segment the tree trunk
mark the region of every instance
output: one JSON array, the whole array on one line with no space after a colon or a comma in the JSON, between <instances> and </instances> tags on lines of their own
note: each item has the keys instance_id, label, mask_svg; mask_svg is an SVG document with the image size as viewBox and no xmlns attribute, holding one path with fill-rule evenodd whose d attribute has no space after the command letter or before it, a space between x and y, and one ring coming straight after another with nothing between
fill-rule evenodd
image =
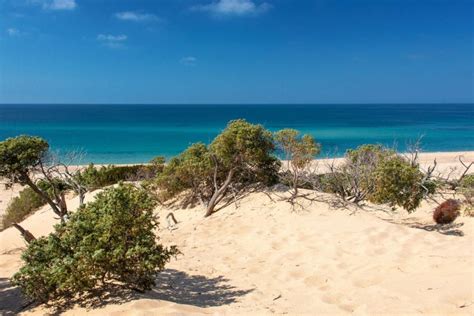
<instances>
[{"instance_id":1,"label":"tree trunk","mask_svg":"<svg viewBox=\"0 0 474 316\"><path fill-rule=\"evenodd\" d=\"M22 236L28 244L37 239L32 235L32 233L25 229L23 227L16 223L11 224L20 232Z\"/></svg>"},{"instance_id":2,"label":"tree trunk","mask_svg":"<svg viewBox=\"0 0 474 316\"><path fill-rule=\"evenodd\" d=\"M217 190L215 190L207 206L205 217L212 215L216 206L220 200L221 195L226 191L231 182L233 176L235 172L234 168L229 171L229 172L225 181L221 187Z\"/></svg>"},{"instance_id":3,"label":"tree trunk","mask_svg":"<svg viewBox=\"0 0 474 316\"><path fill-rule=\"evenodd\" d=\"M52 209L54 213L61 217L61 221L64 221L64 216L67 214L67 209L66 211L63 215L63 209L60 209L56 203L49 197L47 193L44 192L40 189L37 186L29 177L30 176L26 176L26 183L32 190L43 198Z\"/></svg>"},{"instance_id":4,"label":"tree trunk","mask_svg":"<svg viewBox=\"0 0 474 316\"><path fill-rule=\"evenodd\" d=\"M79 206L82 206L84 204L85 196L84 192L81 190L80 189L79 196Z\"/></svg>"},{"instance_id":5,"label":"tree trunk","mask_svg":"<svg viewBox=\"0 0 474 316\"><path fill-rule=\"evenodd\" d=\"M28 177L27 176L26 181L27 185L36 193L41 196L44 200L45 201L50 205L53 210L57 215L61 216L61 213L59 208L58 207L54 202L46 193L39 189L33 181Z\"/></svg>"}]
</instances>

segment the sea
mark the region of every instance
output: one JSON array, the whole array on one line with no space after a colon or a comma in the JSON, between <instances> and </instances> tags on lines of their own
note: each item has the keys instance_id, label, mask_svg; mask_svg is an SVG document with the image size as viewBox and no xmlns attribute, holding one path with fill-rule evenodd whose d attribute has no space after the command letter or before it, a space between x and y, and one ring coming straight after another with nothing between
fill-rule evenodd
<instances>
[{"instance_id":1,"label":"sea","mask_svg":"<svg viewBox=\"0 0 474 316\"><path fill-rule=\"evenodd\" d=\"M217 134L224 129L230 120L243 118L252 123L261 124L271 131L287 128L292 128L313 135L322 146L321 157L336 157L344 155L346 150L363 144L378 143L404 151L419 140L424 152L463 151L474 150L474 104L257 104L191 104L187 105L99 104L0 104L0 140L24 134L40 136L49 142L52 150L62 156L72 152L82 152L80 163L144 163L156 156L173 157L195 142L210 143Z\"/></svg>"}]
</instances>

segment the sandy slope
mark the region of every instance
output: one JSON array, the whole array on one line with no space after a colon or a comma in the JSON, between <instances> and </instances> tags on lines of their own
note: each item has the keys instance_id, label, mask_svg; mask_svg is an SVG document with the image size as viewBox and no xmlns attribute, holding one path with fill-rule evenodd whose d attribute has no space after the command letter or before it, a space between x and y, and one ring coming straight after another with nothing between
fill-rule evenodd
<instances>
[{"instance_id":1,"label":"sandy slope","mask_svg":"<svg viewBox=\"0 0 474 316\"><path fill-rule=\"evenodd\" d=\"M150 293L109 299L107 305L97 304L92 307L75 307L64 312L69 315L78 315L86 312L97 315L108 315L254 314L383 314L404 315L409 314L474 315L474 218L460 217L452 227L441 230L432 225L431 214L434 205L425 202L415 214L409 215L402 211L390 214L385 207L367 205L361 210L351 206L343 207L331 195L311 193L295 211L282 198L288 193L280 192L252 193L207 219L202 218L202 209L173 209L178 221L177 229L171 231L166 228L165 217L170 208L157 210L162 223L159 233L164 244L176 244L183 254L171 262L157 280L158 286ZM8 229L0 234L0 307L4 314L15 314L21 307L22 302L18 290L9 287L7 280L20 266L19 257L24 244L15 230ZM49 233L55 221L51 211L45 207L26 220L23 225L37 235ZM39 315L51 311L43 307L28 307L23 313ZM78 203L75 199L70 204L72 208Z\"/></svg>"}]
</instances>

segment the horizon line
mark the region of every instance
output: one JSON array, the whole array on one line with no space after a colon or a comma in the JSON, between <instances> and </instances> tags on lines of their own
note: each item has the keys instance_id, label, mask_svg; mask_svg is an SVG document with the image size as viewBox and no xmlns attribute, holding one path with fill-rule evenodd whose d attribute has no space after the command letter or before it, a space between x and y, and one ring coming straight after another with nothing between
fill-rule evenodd
<instances>
[{"instance_id":1,"label":"horizon line","mask_svg":"<svg viewBox=\"0 0 474 316\"><path fill-rule=\"evenodd\" d=\"M353 102L355 103L347 102L320 102L316 103L306 102L298 102L292 103L290 102L274 103L267 102L263 103L236 103L232 102L228 103L220 103L216 102L206 103L201 102L195 103L112 103L105 103L101 102L95 103L90 102L84 103L79 103L75 102L71 103L57 102L49 102L31 103L27 102L23 103L18 102L0 103L0 105L225 105L223 106L230 105L444 105L448 104L455 105L469 105L474 104L474 100L469 102Z\"/></svg>"}]
</instances>

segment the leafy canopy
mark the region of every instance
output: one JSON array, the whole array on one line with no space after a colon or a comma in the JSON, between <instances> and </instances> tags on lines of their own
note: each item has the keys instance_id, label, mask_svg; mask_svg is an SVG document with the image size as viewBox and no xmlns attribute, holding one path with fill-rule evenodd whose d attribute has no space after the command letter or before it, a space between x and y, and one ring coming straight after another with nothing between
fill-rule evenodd
<instances>
[{"instance_id":1,"label":"leafy canopy","mask_svg":"<svg viewBox=\"0 0 474 316\"><path fill-rule=\"evenodd\" d=\"M46 154L49 148L49 146L47 142L41 138L37 137L23 135L12 138L8 138L0 143L0 177L4 177L21 184L25 184L25 177L34 167L38 166Z\"/></svg>"},{"instance_id":2,"label":"leafy canopy","mask_svg":"<svg viewBox=\"0 0 474 316\"><path fill-rule=\"evenodd\" d=\"M311 135L306 134L301 137L299 131L292 129L285 129L278 131L275 135L275 139L278 147L285 153L286 157L285 157L295 168L300 169L304 168L313 160L315 156L319 154L320 150L320 146Z\"/></svg>"}]
</instances>

